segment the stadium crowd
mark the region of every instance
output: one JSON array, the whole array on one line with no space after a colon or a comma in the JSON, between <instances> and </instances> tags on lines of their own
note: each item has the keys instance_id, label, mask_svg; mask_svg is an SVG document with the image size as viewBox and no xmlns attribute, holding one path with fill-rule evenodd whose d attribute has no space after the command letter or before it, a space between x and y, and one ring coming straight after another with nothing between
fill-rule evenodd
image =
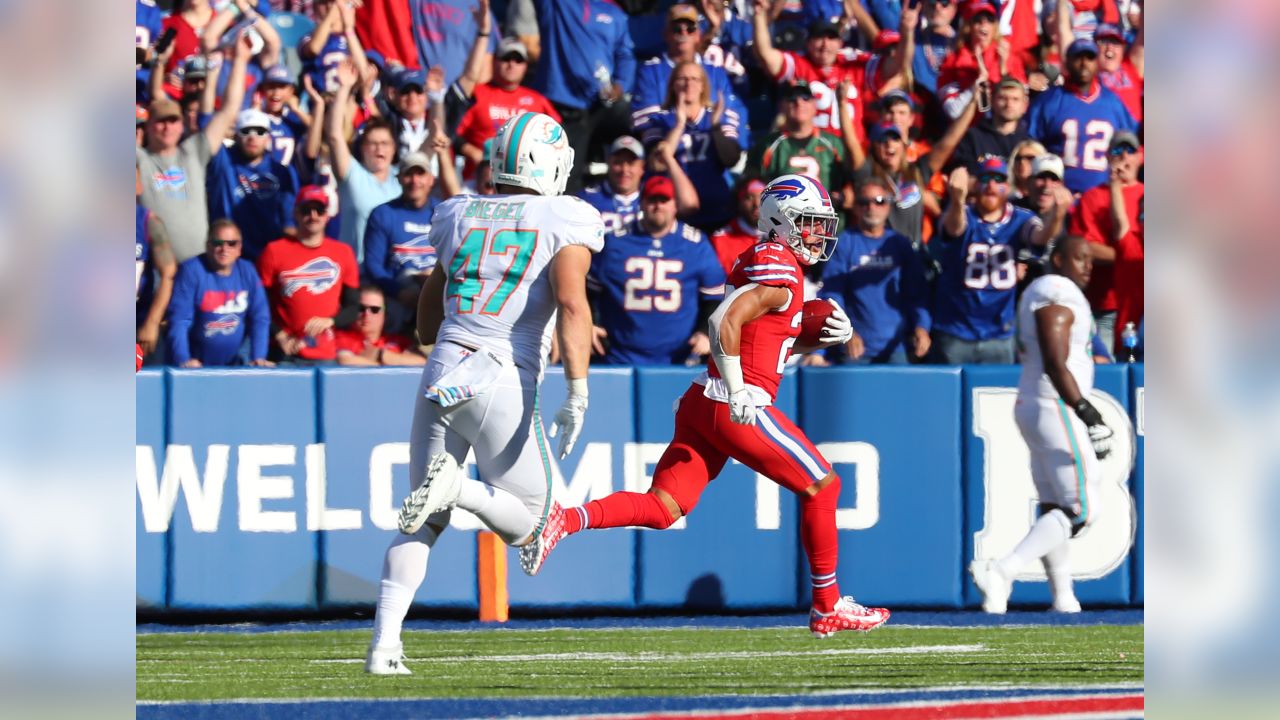
<instances>
[{"instance_id":1,"label":"stadium crowd","mask_svg":"<svg viewBox=\"0 0 1280 720\"><path fill-rule=\"evenodd\" d=\"M844 305L857 332L847 346L806 358L804 363L1015 362L1013 304L1053 244L1069 233L1089 240L1095 268L1087 291L1097 325L1093 351L1100 362L1128 354L1125 342L1143 321L1143 26L1140 0L701 0L690 3L661 0L136 0L136 249L137 340L151 365L421 365L424 349L412 335L419 288L437 264L428 236L435 206L458 193L491 194L490 141L504 121L530 110L560 120L577 155L568 190L600 210L610 234L588 278L596 313L596 362L635 364L696 364L709 349L703 328L738 253L755 243L760 190L778 174L797 173L820 179L844 218L835 255L810 271L808 291Z\"/></svg>"}]
</instances>

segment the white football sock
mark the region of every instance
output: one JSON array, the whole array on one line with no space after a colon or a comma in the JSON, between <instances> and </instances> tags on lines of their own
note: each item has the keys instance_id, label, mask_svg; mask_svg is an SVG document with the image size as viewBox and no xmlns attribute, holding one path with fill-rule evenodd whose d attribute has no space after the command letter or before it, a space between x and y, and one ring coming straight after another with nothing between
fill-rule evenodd
<instances>
[{"instance_id":1,"label":"white football sock","mask_svg":"<svg viewBox=\"0 0 1280 720\"><path fill-rule=\"evenodd\" d=\"M1054 603L1057 604L1075 599L1070 564L1070 554L1069 543L1063 542L1051 550L1041 559L1047 576Z\"/></svg>"},{"instance_id":2,"label":"white football sock","mask_svg":"<svg viewBox=\"0 0 1280 720\"><path fill-rule=\"evenodd\" d=\"M508 545L519 543L530 535L537 524L538 518L532 515L523 502L509 492L469 478L462 478L461 489L456 506L477 516Z\"/></svg>"},{"instance_id":3,"label":"white football sock","mask_svg":"<svg viewBox=\"0 0 1280 720\"><path fill-rule=\"evenodd\" d=\"M402 624L418 588L425 578L429 552L439 535L430 525L425 525L411 537L397 533L385 555L375 618L372 645L381 648L393 648L401 645Z\"/></svg>"},{"instance_id":4,"label":"white football sock","mask_svg":"<svg viewBox=\"0 0 1280 720\"><path fill-rule=\"evenodd\" d=\"M1037 519L1028 533L1010 554L996 563L1006 579L1012 580L1018 571L1030 562L1045 556L1049 552L1069 539L1071 532L1071 522L1062 510L1054 508Z\"/></svg>"}]
</instances>

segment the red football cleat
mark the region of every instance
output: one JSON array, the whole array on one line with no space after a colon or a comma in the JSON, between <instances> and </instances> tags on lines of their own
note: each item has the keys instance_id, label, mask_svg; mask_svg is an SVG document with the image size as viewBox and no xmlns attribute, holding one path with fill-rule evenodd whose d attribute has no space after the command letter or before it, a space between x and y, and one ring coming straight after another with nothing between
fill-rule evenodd
<instances>
[{"instance_id":1,"label":"red football cleat","mask_svg":"<svg viewBox=\"0 0 1280 720\"><path fill-rule=\"evenodd\" d=\"M520 560L522 568L526 574L532 576L537 574L551 552L559 541L567 535L564 521L565 513L561 505L553 500L549 514L540 534L532 542L520 548Z\"/></svg>"},{"instance_id":2,"label":"red football cleat","mask_svg":"<svg viewBox=\"0 0 1280 720\"><path fill-rule=\"evenodd\" d=\"M891 615L886 608L867 608L855 602L851 596L844 596L836 603L832 612L826 615L819 614L815 609L811 609L809 627L814 636L821 638L829 637L836 632L845 630L868 631L885 624Z\"/></svg>"},{"instance_id":3,"label":"red football cleat","mask_svg":"<svg viewBox=\"0 0 1280 720\"><path fill-rule=\"evenodd\" d=\"M135 372L139 371L143 364L144 354L139 344L136 343L135 346L136 362L135 367Z\"/></svg>"}]
</instances>

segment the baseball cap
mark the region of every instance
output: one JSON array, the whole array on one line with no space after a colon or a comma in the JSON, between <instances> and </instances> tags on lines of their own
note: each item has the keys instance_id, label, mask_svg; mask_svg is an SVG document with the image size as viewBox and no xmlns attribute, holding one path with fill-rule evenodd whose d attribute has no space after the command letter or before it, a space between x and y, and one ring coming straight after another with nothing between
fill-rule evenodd
<instances>
[{"instance_id":1,"label":"baseball cap","mask_svg":"<svg viewBox=\"0 0 1280 720\"><path fill-rule=\"evenodd\" d=\"M280 64L269 67L264 73L262 81L262 85L294 85L294 80L287 66Z\"/></svg>"},{"instance_id":2,"label":"baseball cap","mask_svg":"<svg viewBox=\"0 0 1280 720\"><path fill-rule=\"evenodd\" d=\"M1110 150L1118 147L1127 146L1140 150L1142 146L1137 136L1133 132L1127 131L1121 131L1114 134L1111 139L1108 148Z\"/></svg>"},{"instance_id":3,"label":"baseball cap","mask_svg":"<svg viewBox=\"0 0 1280 720\"><path fill-rule=\"evenodd\" d=\"M809 38L820 37L829 37L838 38L842 36L841 30L839 25L824 18L813 22L809 27L808 34Z\"/></svg>"},{"instance_id":4,"label":"baseball cap","mask_svg":"<svg viewBox=\"0 0 1280 720\"><path fill-rule=\"evenodd\" d=\"M979 163L977 170L976 175L980 177L987 174L995 174L1007 179L1009 175L1007 164L1002 158L995 156L990 156Z\"/></svg>"},{"instance_id":5,"label":"baseball cap","mask_svg":"<svg viewBox=\"0 0 1280 720\"><path fill-rule=\"evenodd\" d=\"M663 176L652 176L644 183L641 195L643 199L655 196L671 198L674 198L675 194L674 185L670 178Z\"/></svg>"},{"instance_id":6,"label":"baseball cap","mask_svg":"<svg viewBox=\"0 0 1280 720\"><path fill-rule=\"evenodd\" d=\"M512 37L508 37L503 39L498 45L496 57L501 58L511 54L515 54L528 61L528 51L523 42L516 38Z\"/></svg>"},{"instance_id":7,"label":"baseball cap","mask_svg":"<svg viewBox=\"0 0 1280 720\"><path fill-rule=\"evenodd\" d=\"M898 44L901 40L901 36L899 32L891 29L884 29L879 32L874 39L872 44L874 50L883 50Z\"/></svg>"},{"instance_id":8,"label":"baseball cap","mask_svg":"<svg viewBox=\"0 0 1280 720\"><path fill-rule=\"evenodd\" d=\"M383 55L379 51L372 49L365 49L364 52L367 60L377 66L381 69L385 69L386 61Z\"/></svg>"},{"instance_id":9,"label":"baseball cap","mask_svg":"<svg viewBox=\"0 0 1280 720\"><path fill-rule=\"evenodd\" d=\"M993 18L997 17L996 9L992 3L979 0L980 1L970 3L963 8L963 19L970 20L981 14L988 14Z\"/></svg>"},{"instance_id":10,"label":"baseball cap","mask_svg":"<svg viewBox=\"0 0 1280 720\"><path fill-rule=\"evenodd\" d=\"M900 140L904 139L902 133L896 124L886 121L875 125L870 131L869 135L871 142L880 142L887 139L892 138Z\"/></svg>"},{"instance_id":11,"label":"baseball cap","mask_svg":"<svg viewBox=\"0 0 1280 720\"><path fill-rule=\"evenodd\" d=\"M882 109L886 110L891 107L894 103L901 102L905 102L914 112L915 105L908 93L900 89L895 89L886 93L881 99L880 104Z\"/></svg>"},{"instance_id":12,"label":"baseball cap","mask_svg":"<svg viewBox=\"0 0 1280 720\"><path fill-rule=\"evenodd\" d=\"M420 70L404 70L396 79L396 89L399 91L411 86L415 86L425 88L425 74Z\"/></svg>"},{"instance_id":13,"label":"baseball cap","mask_svg":"<svg viewBox=\"0 0 1280 720\"><path fill-rule=\"evenodd\" d=\"M1031 173L1032 177L1036 177L1044 173L1048 173L1056 177L1059 181L1063 180L1065 171L1063 162L1061 158L1055 154L1049 153L1037 157L1032 161Z\"/></svg>"},{"instance_id":14,"label":"baseball cap","mask_svg":"<svg viewBox=\"0 0 1280 720\"><path fill-rule=\"evenodd\" d=\"M236 130L239 131L249 128L260 128L269 130L271 123L271 116L264 112L256 109L251 108L240 112L237 117Z\"/></svg>"},{"instance_id":15,"label":"baseball cap","mask_svg":"<svg viewBox=\"0 0 1280 720\"><path fill-rule=\"evenodd\" d=\"M609 147L609 156L621 151L631 152L638 159L645 159L645 152L642 144L635 137L625 135L617 138Z\"/></svg>"},{"instance_id":16,"label":"baseball cap","mask_svg":"<svg viewBox=\"0 0 1280 720\"><path fill-rule=\"evenodd\" d=\"M813 98L812 88L808 82L803 80L797 80L783 87L783 97L787 98L798 95L804 95L811 99Z\"/></svg>"},{"instance_id":17,"label":"baseball cap","mask_svg":"<svg viewBox=\"0 0 1280 720\"><path fill-rule=\"evenodd\" d=\"M144 124L147 120L149 116L147 108L141 105L135 105L135 126Z\"/></svg>"},{"instance_id":18,"label":"baseball cap","mask_svg":"<svg viewBox=\"0 0 1280 720\"><path fill-rule=\"evenodd\" d=\"M1124 33L1118 25L1107 23L1102 23L1097 26L1094 35L1095 42L1107 39L1113 40L1121 43L1125 42Z\"/></svg>"},{"instance_id":19,"label":"baseball cap","mask_svg":"<svg viewBox=\"0 0 1280 720\"><path fill-rule=\"evenodd\" d=\"M1099 53L1097 45L1092 39L1086 37L1082 37L1073 41L1067 49L1066 56L1068 59L1083 53L1090 53L1096 57Z\"/></svg>"},{"instance_id":20,"label":"baseball cap","mask_svg":"<svg viewBox=\"0 0 1280 720\"><path fill-rule=\"evenodd\" d=\"M184 80L206 78L208 71L208 65L204 56L196 55L187 59L183 66L183 71L182 75Z\"/></svg>"},{"instance_id":21,"label":"baseball cap","mask_svg":"<svg viewBox=\"0 0 1280 720\"><path fill-rule=\"evenodd\" d=\"M157 121L172 118L182 118L182 112L178 103L168 98L160 98L151 102L147 109L149 119Z\"/></svg>"},{"instance_id":22,"label":"baseball cap","mask_svg":"<svg viewBox=\"0 0 1280 720\"><path fill-rule=\"evenodd\" d=\"M329 196L327 191L324 187L316 185L308 185L301 188L296 197L295 202L295 207L300 207L306 203L316 203L328 207L329 203Z\"/></svg>"},{"instance_id":23,"label":"baseball cap","mask_svg":"<svg viewBox=\"0 0 1280 720\"><path fill-rule=\"evenodd\" d=\"M671 5L667 12L667 22L679 20L689 21L697 24L699 20L699 14L696 8L689 4L681 3Z\"/></svg>"},{"instance_id":24,"label":"baseball cap","mask_svg":"<svg viewBox=\"0 0 1280 720\"><path fill-rule=\"evenodd\" d=\"M402 173L411 168L419 168L429 173L431 172L431 167L430 160L425 153L419 152L413 152L404 157L400 162L399 171Z\"/></svg>"},{"instance_id":25,"label":"baseball cap","mask_svg":"<svg viewBox=\"0 0 1280 720\"><path fill-rule=\"evenodd\" d=\"M1021 81L1010 75L1006 75L996 85L997 90L1002 89L1018 89L1025 92L1027 90L1027 86Z\"/></svg>"}]
</instances>

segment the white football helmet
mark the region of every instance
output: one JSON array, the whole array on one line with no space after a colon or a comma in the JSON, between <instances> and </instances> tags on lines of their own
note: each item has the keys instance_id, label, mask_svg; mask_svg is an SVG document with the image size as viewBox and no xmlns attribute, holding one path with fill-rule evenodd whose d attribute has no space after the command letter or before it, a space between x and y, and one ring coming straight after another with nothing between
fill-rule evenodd
<instances>
[{"instance_id":1,"label":"white football helmet","mask_svg":"<svg viewBox=\"0 0 1280 720\"><path fill-rule=\"evenodd\" d=\"M528 112L509 118L499 130L493 140L491 164L494 183L530 189L544 196L557 196L563 193L574 162L574 152L561 125L548 115L535 112Z\"/></svg>"},{"instance_id":2,"label":"white football helmet","mask_svg":"<svg viewBox=\"0 0 1280 720\"><path fill-rule=\"evenodd\" d=\"M758 229L765 238L782 242L790 247L802 264L811 265L830 258L836 246L836 231L838 217L828 193L821 183L807 176L788 174L773 180L762 190ZM820 249L810 249L804 241L814 236L820 237L823 243Z\"/></svg>"}]
</instances>

